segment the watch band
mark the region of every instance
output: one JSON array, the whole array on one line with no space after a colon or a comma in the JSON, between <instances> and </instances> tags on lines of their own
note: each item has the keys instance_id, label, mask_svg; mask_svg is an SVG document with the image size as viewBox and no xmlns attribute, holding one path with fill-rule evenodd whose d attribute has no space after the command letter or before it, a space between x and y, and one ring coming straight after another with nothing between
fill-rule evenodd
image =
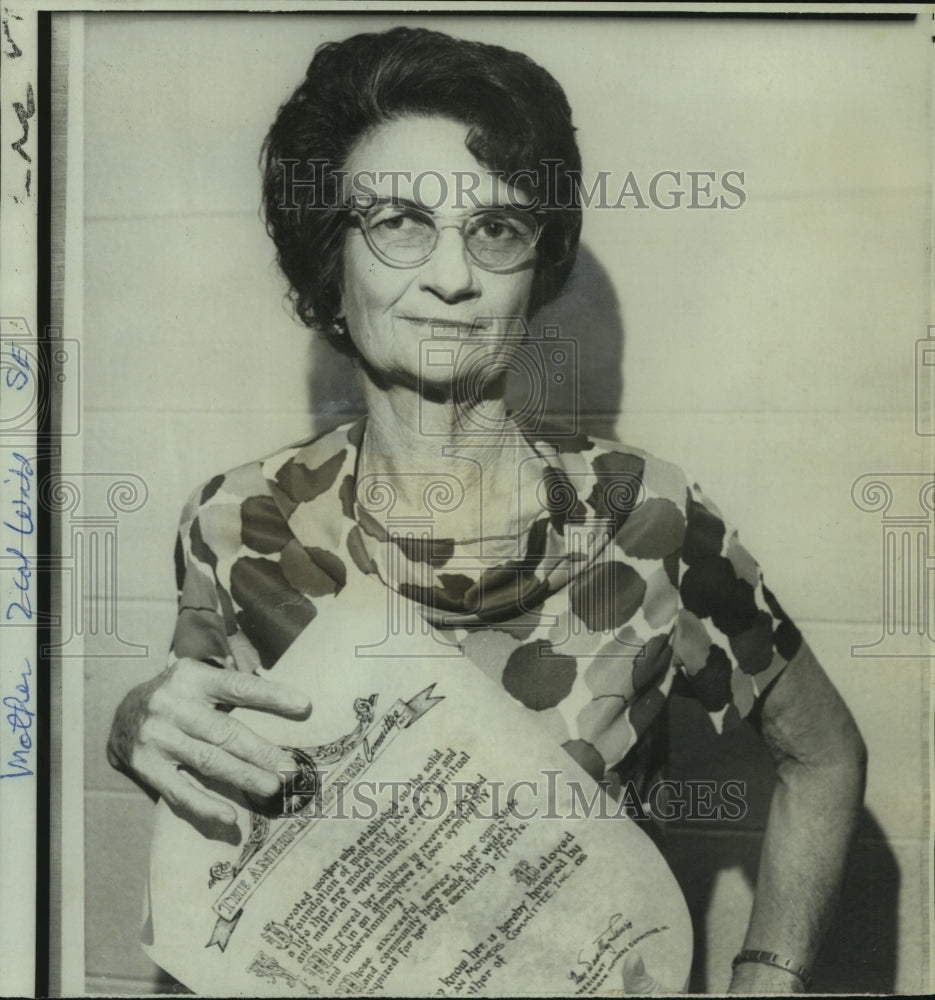
<instances>
[{"instance_id":1,"label":"watch band","mask_svg":"<svg viewBox=\"0 0 935 1000\"><path fill-rule=\"evenodd\" d=\"M735 956L732 962L732 968L736 968L740 963L754 963L767 965L784 970L798 978L803 984L807 991L811 985L811 978L806 967L795 963L790 959L784 959L779 954L765 950L745 949Z\"/></svg>"}]
</instances>

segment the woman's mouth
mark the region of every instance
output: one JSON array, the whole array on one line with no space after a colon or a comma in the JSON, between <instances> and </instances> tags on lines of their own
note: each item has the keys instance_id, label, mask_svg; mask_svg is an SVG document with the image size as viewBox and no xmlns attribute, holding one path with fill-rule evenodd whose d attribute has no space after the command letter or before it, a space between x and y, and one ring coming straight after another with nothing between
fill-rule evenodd
<instances>
[{"instance_id":1,"label":"woman's mouth","mask_svg":"<svg viewBox=\"0 0 935 1000\"><path fill-rule=\"evenodd\" d=\"M408 322L432 331L439 330L449 334L454 333L469 333L476 330L488 330L491 325L491 319L467 318L433 317L413 315L404 315L399 318Z\"/></svg>"}]
</instances>

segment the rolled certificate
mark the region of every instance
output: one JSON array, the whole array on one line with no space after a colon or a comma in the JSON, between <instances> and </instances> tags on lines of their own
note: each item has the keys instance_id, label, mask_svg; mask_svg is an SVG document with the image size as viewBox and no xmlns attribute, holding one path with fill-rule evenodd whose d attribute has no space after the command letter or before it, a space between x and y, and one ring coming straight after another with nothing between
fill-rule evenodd
<instances>
[{"instance_id":1,"label":"rolled certificate","mask_svg":"<svg viewBox=\"0 0 935 1000\"><path fill-rule=\"evenodd\" d=\"M197 827L159 803L153 839L143 943L151 958L197 993L232 995L377 995L444 996L523 995L621 995L625 956L638 953L655 979L672 989L686 984L691 958L691 927L685 901L663 857L630 817L548 735L536 719L464 658L437 655L438 646L427 640L424 656L379 656L350 600L324 610L271 671L272 678L307 689L315 706L309 720L300 723L241 709L236 716L264 736L290 749L296 764L277 800L251 801L227 789L212 788L235 806L239 829Z\"/></svg>"}]
</instances>

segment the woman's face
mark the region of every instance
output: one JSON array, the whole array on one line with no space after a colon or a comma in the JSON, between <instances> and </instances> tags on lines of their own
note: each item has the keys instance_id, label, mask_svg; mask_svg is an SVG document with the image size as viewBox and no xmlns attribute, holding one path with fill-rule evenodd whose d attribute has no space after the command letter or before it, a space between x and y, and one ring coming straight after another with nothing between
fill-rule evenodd
<instances>
[{"instance_id":1,"label":"woman's face","mask_svg":"<svg viewBox=\"0 0 935 1000\"><path fill-rule=\"evenodd\" d=\"M487 206L525 204L523 195L486 170L466 148L467 126L445 118L412 116L381 124L357 142L345 166L349 177L360 179L351 189L370 188L378 197L409 202L445 217L434 253L422 265L400 269L384 263L371 251L359 226L348 227L343 250L342 308L350 336L361 355L377 373L392 380L440 388L450 384L461 360L469 359L471 379L488 379L504 369L515 351L529 302L536 266L535 249L510 273L487 272L471 259L459 230L451 226ZM452 339L467 342L471 350L450 350Z\"/></svg>"}]
</instances>

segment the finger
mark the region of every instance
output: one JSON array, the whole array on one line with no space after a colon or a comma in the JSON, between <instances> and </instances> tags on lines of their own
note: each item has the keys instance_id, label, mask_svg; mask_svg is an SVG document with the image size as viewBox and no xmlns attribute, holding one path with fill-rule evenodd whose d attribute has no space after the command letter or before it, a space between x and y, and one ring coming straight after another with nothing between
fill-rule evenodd
<instances>
[{"instance_id":1,"label":"finger","mask_svg":"<svg viewBox=\"0 0 935 1000\"><path fill-rule=\"evenodd\" d=\"M307 695L297 689L247 673L206 668L212 673L206 682L205 693L216 700L231 705L261 709L288 716L305 717L311 710L311 703Z\"/></svg>"},{"instance_id":2,"label":"finger","mask_svg":"<svg viewBox=\"0 0 935 1000\"><path fill-rule=\"evenodd\" d=\"M273 796L281 787L280 776L246 761L238 759L219 747L201 740L193 739L178 729L163 744L166 758L185 764L200 776L221 781L235 788L263 797Z\"/></svg>"},{"instance_id":3,"label":"finger","mask_svg":"<svg viewBox=\"0 0 935 1000\"><path fill-rule=\"evenodd\" d=\"M198 741L209 743L239 759L260 768L281 780L281 772L291 772L295 770L295 763L291 755L279 746L264 739L243 723L224 713L197 703L183 703L176 707L174 721L182 732Z\"/></svg>"},{"instance_id":4,"label":"finger","mask_svg":"<svg viewBox=\"0 0 935 1000\"><path fill-rule=\"evenodd\" d=\"M236 824L236 814L232 806L221 801L198 788L180 772L176 766L164 760L152 761L146 769L146 779L174 809L208 821L232 825Z\"/></svg>"},{"instance_id":5,"label":"finger","mask_svg":"<svg viewBox=\"0 0 935 1000\"><path fill-rule=\"evenodd\" d=\"M647 972L641 955L637 953L632 953L624 957L623 968L623 989L626 994L643 995L649 995L658 992L655 980Z\"/></svg>"}]
</instances>

